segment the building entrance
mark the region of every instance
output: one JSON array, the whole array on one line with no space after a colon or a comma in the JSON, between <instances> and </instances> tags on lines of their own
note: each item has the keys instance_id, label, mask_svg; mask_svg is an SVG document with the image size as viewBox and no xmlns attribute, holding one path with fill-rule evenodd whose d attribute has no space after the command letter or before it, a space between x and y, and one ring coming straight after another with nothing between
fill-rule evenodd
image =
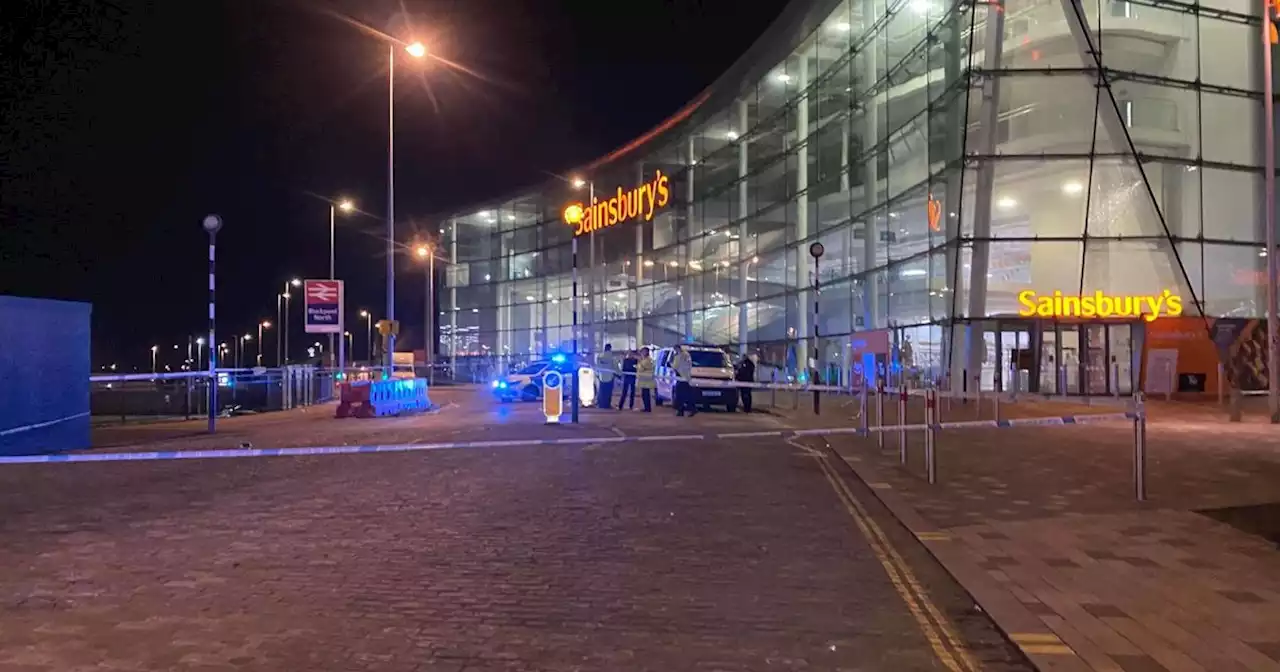
<instances>
[{"instance_id":1,"label":"building entrance","mask_svg":"<svg viewBox=\"0 0 1280 672\"><path fill-rule=\"evenodd\" d=\"M1019 318L982 320L982 334L985 347L980 382L981 390L1014 393L1083 396L1132 394L1135 386L1134 353L1140 351L1140 341L1143 328L1141 322L1068 322Z\"/></svg>"}]
</instances>

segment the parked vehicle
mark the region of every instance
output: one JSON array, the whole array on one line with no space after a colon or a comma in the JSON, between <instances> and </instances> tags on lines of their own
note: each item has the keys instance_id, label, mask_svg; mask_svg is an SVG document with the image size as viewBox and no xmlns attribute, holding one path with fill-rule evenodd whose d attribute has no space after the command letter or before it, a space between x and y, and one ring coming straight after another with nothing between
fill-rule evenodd
<instances>
[{"instance_id":1,"label":"parked vehicle","mask_svg":"<svg viewBox=\"0 0 1280 672\"><path fill-rule=\"evenodd\" d=\"M655 359L656 397L658 405L673 399L675 378L674 362L678 350L689 352L692 362L692 377L698 379L733 381L734 368L730 355L719 348L705 345L685 344L661 349ZM705 410L713 405L723 406L730 412L735 412L739 403L738 390L732 387L694 387L691 391L693 402Z\"/></svg>"},{"instance_id":2,"label":"parked vehicle","mask_svg":"<svg viewBox=\"0 0 1280 672\"><path fill-rule=\"evenodd\" d=\"M556 355L549 359L533 361L511 373L491 381L491 388L496 398L504 402L517 401L537 401L542 398L543 376L547 371L557 371L567 376L562 388L563 397L568 398L572 388L569 380L575 367L569 356Z\"/></svg>"}]
</instances>

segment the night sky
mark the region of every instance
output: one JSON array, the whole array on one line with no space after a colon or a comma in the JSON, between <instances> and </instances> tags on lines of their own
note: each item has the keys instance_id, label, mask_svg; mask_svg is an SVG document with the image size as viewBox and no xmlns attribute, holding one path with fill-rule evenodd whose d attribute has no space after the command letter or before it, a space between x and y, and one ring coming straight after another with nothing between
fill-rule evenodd
<instances>
[{"instance_id":1,"label":"night sky","mask_svg":"<svg viewBox=\"0 0 1280 672\"><path fill-rule=\"evenodd\" d=\"M755 40L780 11L785 0L611 0L607 2L532 0L5 0L0 47L0 293L92 302L95 364L148 367L152 343L165 351L206 329L206 237L199 224L205 213L216 212L226 221L219 238L219 333L253 331L258 319L275 320L275 295L289 276L328 276L328 198L349 197L371 215L338 219L337 277L347 280L349 329L361 307L384 312L385 253L381 235L386 204L387 46L350 21L425 42L431 51L476 73L472 75L428 59L424 66L397 59L397 238L404 242L413 228L433 228L427 216L501 196L601 156L668 117L716 78ZM406 266L398 275L397 312L402 321L421 320L423 281ZM307 343L296 311L291 348Z\"/></svg>"}]
</instances>

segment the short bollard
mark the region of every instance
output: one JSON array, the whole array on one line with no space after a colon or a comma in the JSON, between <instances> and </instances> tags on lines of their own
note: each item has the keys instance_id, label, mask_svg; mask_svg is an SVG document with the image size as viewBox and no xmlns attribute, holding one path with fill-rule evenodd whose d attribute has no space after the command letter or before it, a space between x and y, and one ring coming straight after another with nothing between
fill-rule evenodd
<instances>
[{"instance_id":1,"label":"short bollard","mask_svg":"<svg viewBox=\"0 0 1280 672\"><path fill-rule=\"evenodd\" d=\"M1136 500L1140 502L1146 501L1146 423L1144 398L1142 392L1136 392L1134 396L1134 463L1133 468L1135 495Z\"/></svg>"},{"instance_id":2,"label":"short bollard","mask_svg":"<svg viewBox=\"0 0 1280 672\"><path fill-rule=\"evenodd\" d=\"M884 406L885 388L883 378L879 378L877 383L876 408L876 423L877 428L884 428ZM877 448L882 451L884 447L884 431L877 431L876 435L877 439Z\"/></svg>"},{"instance_id":3,"label":"short bollard","mask_svg":"<svg viewBox=\"0 0 1280 672\"><path fill-rule=\"evenodd\" d=\"M925 464L928 483L935 484L937 476L936 469L936 439L934 426L937 422L937 390L927 390L926 396L925 422L926 426L925 441Z\"/></svg>"},{"instance_id":4,"label":"short bollard","mask_svg":"<svg viewBox=\"0 0 1280 672\"><path fill-rule=\"evenodd\" d=\"M869 427L867 387L864 380L860 394L860 409L859 413L860 419L860 427L863 434L867 432Z\"/></svg>"},{"instance_id":5,"label":"short bollard","mask_svg":"<svg viewBox=\"0 0 1280 672\"><path fill-rule=\"evenodd\" d=\"M907 420L907 404L908 396L905 381L903 381L899 390L898 423L900 427L899 434L900 462L903 466L907 465L907 433L905 427Z\"/></svg>"}]
</instances>

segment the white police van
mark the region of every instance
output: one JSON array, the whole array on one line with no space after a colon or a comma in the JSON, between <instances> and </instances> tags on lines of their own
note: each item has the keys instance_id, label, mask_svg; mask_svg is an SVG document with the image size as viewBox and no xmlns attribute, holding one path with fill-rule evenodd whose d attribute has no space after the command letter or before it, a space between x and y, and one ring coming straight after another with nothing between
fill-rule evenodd
<instances>
[{"instance_id":1,"label":"white police van","mask_svg":"<svg viewBox=\"0 0 1280 672\"><path fill-rule=\"evenodd\" d=\"M504 376L500 376L491 382L492 393L501 401L536 401L542 398L542 378L547 371L556 370L571 378L574 367L570 356L562 355L553 355L551 359L534 361ZM567 381L562 387L564 397L568 398L572 388L572 383Z\"/></svg>"},{"instance_id":2,"label":"white police van","mask_svg":"<svg viewBox=\"0 0 1280 672\"><path fill-rule=\"evenodd\" d=\"M692 378L715 380L732 381L734 376L734 366L729 354L713 346L685 344L661 349L655 359L656 395L658 405L673 400L676 379L675 358L680 350L688 351L692 359ZM723 406L730 412L736 412L739 400L737 388L732 387L694 387L691 391L694 403L700 408L712 406Z\"/></svg>"}]
</instances>

